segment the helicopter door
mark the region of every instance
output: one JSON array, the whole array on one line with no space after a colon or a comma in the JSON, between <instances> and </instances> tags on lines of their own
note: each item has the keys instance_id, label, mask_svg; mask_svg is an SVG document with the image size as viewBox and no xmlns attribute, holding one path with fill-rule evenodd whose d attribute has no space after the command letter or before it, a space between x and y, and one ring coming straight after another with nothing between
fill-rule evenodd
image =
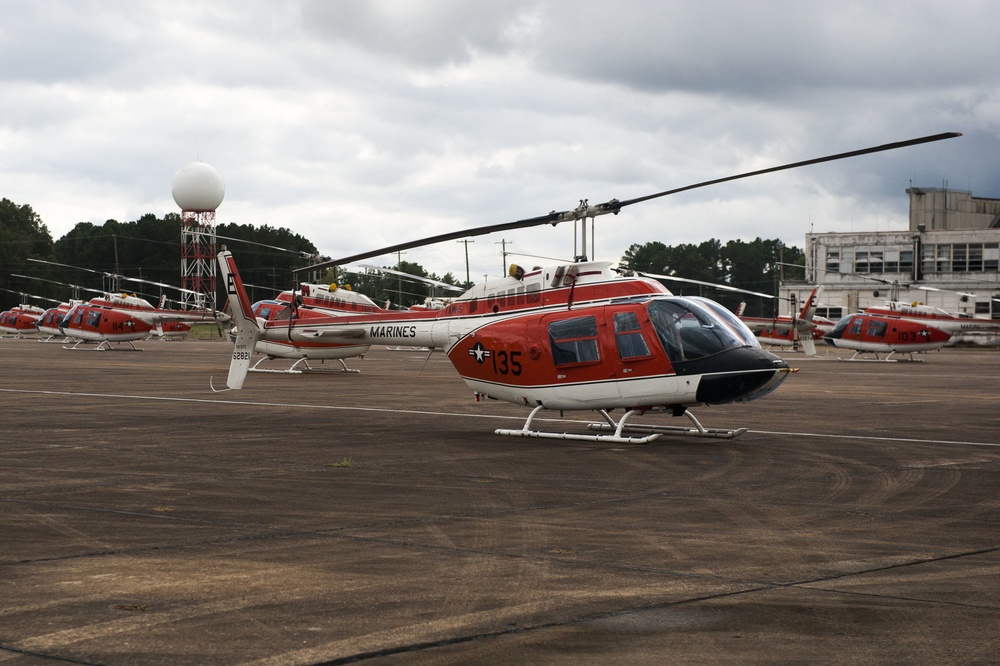
<instances>
[{"instance_id":1,"label":"helicopter door","mask_svg":"<svg viewBox=\"0 0 1000 666\"><path fill-rule=\"evenodd\" d=\"M655 345L656 334L644 308L631 308L624 310L616 308L608 308L607 315L613 327L616 352L616 366L615 376L622 380L618 382L619 393L622 398L641 399L650 392L649 383L655 375L659 374L661 365L657 363L655 355L658 349ZM660 393L677 391L679 384L672 382L657 382L656 391Z\"/></svg>"}]
</instances>

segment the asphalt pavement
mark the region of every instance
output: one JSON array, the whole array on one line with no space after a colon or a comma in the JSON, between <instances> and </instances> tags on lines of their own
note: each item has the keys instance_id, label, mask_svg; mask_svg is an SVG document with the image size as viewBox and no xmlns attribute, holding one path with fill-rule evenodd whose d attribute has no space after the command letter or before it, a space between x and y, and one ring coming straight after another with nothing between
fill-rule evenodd
<instances>
[{"instance_id":1,"label":"asphalt pavement","mask_svg":"<svg viewBox=\"0 0 1000 666\"><path fill-rule=\"evenodd\" d=\"M494 401L477 402L441 353L377 348L347 363L362 373L251 374L243 391L212 392L225 381L231 347L224 341L143 342L143 352L70 351L32 340L2 339L0 351L0 664L462 664L996 663L1000 654L1000 350L947 350L921 355L918 363L848 363L823 348L817 359L785 354L798 369L776 392L757 402L694 410L705 427L748 427L751 431L733 440L665 437L645 446L499 437L493 429L519 427L529 410ZM590 414L552 413L539 425L581 432ZM687 425L686 420L657 415L646 421Z\"/></svg>"}]
</instances>

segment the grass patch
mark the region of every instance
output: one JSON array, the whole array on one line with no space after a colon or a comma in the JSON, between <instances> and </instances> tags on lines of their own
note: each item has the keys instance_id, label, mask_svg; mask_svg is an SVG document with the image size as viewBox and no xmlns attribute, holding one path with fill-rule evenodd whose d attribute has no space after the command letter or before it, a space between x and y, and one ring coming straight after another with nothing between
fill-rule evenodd
<instances>
[{"instance_id":1,"label":"grass patch","mask_svg":"<svg viewBox=\"0 0 1000 666\"><path fill-rule=\"evenodd\" d=\"M222 336L220 336L219 326L213 323L201 323L194 324L186 336L187 339L196 340L227 340L225 332L227 324L222 323Z\"/></svg>"},{"instance_id":2,"label":"grass patch","mask_svg":"<svg viewBox=\"0 0 1000 666\"><path fill-rule=\"evenodd\" d=\"M348 468L352 467L353 463L350 458L344 458L338 462L331 463L327 463L327 466L338 468Z\"/></svg>"}]
</instances>

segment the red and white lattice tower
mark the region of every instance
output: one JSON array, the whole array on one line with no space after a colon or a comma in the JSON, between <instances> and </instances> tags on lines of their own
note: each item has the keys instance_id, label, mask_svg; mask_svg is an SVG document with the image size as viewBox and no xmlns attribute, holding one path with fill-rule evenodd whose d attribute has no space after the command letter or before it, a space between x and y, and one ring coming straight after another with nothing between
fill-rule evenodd
<instances>
[{"instance_id":1,"label":"red and white lattice tower","mask_svg":"<svg viewBox=\"0 0 1000 666\"><path fill-rule=\"evenodd\" d=\"M211 166L202 162L195 162L184 167L174 176L172 184L173 199L181 209L181 261L180 276L182 290L182 302L185 308L198 307L216 308L216 246L215 211L224 199L225 185L220 174Z\"/></svg>"}]
</instances>

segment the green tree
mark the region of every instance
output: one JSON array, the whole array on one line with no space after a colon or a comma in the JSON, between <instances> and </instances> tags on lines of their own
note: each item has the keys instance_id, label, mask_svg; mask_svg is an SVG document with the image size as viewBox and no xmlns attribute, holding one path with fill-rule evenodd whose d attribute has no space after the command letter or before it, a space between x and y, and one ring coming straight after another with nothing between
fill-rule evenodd
<instances>
[{"instance_id":1,"label":"green tree","mask_svg":"<svg viewBox=\"0 0 1000 666\"><path fill-rule=\"evenodd\" d=\"M52 258L52 239L46 226L29 205L19 205L4 197L0 202L0 275L4 281L2 286L6 289L12 289L16 292L27 292L47 297L54 293L53 286L42 283L34 284L27 284L19 278L13 278L12 274L30 274L33 266L27 259L31 258L48 260ZM18 304L21 299L18 294L0 290L0 310L6 310Z\"/></svg>"},{"instance_id":2,"label":"green tree","mask_svg":"<svg viewBox=\"0 0 1000 666\"><path fill-rule=\"evenodd\" d=\"M780 279L802 279L802 269L784 265L804 263L804 254L798 248L788 247L778 240L763 240L759 238L747 243L737 239L723 244L714 238L697 245L689 244L667 246L657 241L629 246L620 263L623 268L730 286L765 293L776 294ZM774 300L676 281L663 280L670 290L678 294L707 296L733 310L737 309L742 301L747 303L747 314L758 316L770 316L774 310Z\"/></svg>"}]
</instances>

